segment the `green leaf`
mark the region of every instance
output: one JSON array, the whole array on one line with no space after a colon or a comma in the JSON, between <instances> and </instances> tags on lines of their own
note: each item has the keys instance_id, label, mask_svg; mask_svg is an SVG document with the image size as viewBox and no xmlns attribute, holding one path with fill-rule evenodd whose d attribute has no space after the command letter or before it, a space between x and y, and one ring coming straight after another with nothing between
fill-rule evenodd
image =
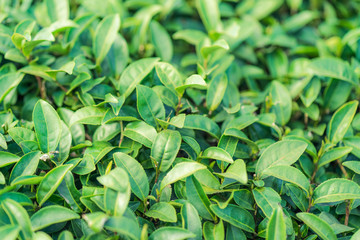
<instances>
[{"instance_id":1,"label":"green leaf","mask_svg":"<svg viewBox=\"0 0 360 240\"><path fill-rule=\"evenodd\" d=\"M151 39L153 44L155 48L156 55L160 57L163 61L166 61L170 62L173 56L173 46L172 41L169 35L169 34L163 26L153 19L150 24Z\"/></svg>"},{"instance_id":2,"label":"green leaf","mask_svg":"<svg viewBox=\"0 0 360 240\"><path fill-rule=\"evenodd\" d=\"M222 209L217 205L213 204L209 206L215 214L220 218L225 221L243 230L252 233L256 232L255 231L255 223L253 218L251 214L246 210L238 206L231 204L229 204L226 208Z\"/></svg>"},{"instance_id":3,"label":"green leaf","mask_svg":"<svg viewBox=\"0 0 360 240\"><path fill-rule=\"evenodd\" d=\"M343 139L344 144L347 146L352 147L352 149L351 153L357 157L360 158L360 137L354 136L352 137L347 137Z\"/></svg>"},{"instance_id":4,"label":"green leaf","mask_svg":"<svg viewBox=\"0 0 360 240\"><path fill-rule=\"evenodd\" d=\"M48 206L41 209L31 216L31 222L33 230L36 231L44 228L53 224L69 221L73 219L77 219L81 217L80 216L71 210L67 208L61 206L57 206L56 205L52 206Z\"/></svg>"},{"instance_id":5,"label":"green leaf","mask_svg":"<svg viewBox=\"0 0 360 240\"><path fill-rule=\"evenodd\" d=\"M297 140L287 140L283 141L277 142L267 147L261 155L256 165L256 174L261 177L264 170L270 167L278 165L286 165L290 166L298 160L305 150L307 146L305 142Z\"/></svg>"},{"instance_id":6,"label":"green leaf","mask_svg":"<svg viewBox=\"0 0 360 240\"><path fill-rule=\"evenodd\" d=\"M120 78L119 82L117 82L116 89L118 89L121 95L124 95L126 99L133 91L138 84L140 84L143 79L151 72L155 65L159 60L159 58L145 58L136 61L130 64L123 72Z\"/></svg>"},{"instance_id":7,"label":"green leaf","mask_svg":"<svg viewBox=\"0 0 360 240\"><path fill-rule=\"evenodd\" d=\"M71 132L70 131L66 124L62 121L61 122L61 141L59 141L58 150L59 152L57 156L57 161L61 163L65 162L68 159L70 151L72 140Z\"/></svg>"},{"instance_id":8,"label":"green leaf","mask_svg":"<svg viewBox=\"0 0 360 240\"><path fill-rule=\"evenodd\" d=\"M266 217L271 218L271 216L273 212L281 202L281 198L279 194L274 190L271 188L267 187L264 187L260 188L256 188L252 191L256 202L260 209L262 210Z\"/></svg>"},{"instance_id":9,"label":"green leaf","mask_svg":"<svg viewBox=\"0 0 360 240\"><path fill-rule=\"evenodd\" d=\"M176 157L180 148L181 142L182 141L180 133L178 131L170 130L164 130L158 134L155 139L151 149L151 154L150 156L153 160L153 164L156 164L156 168L163 172L167 171L169 169Z\"/></svg>"},{"instance_id":10,"label":"green leaf","mask_svg":"<svg viewBox=\"0 0 360 240\"><path fill-rule=\"evenodd\" d=\"M73 90L79 86L84 82L90 79L91 79L91 78L90 74L86 73L87 72L83 72L81 73L71 82L70 87L66 93L66 95L69 95Z\"/></svg>"},{"instance_id":11,"label":"green leaf","mask_svg":"<svg viewBox=\"0 0 360 240\"><path fill-rule=\"evenodd\" d=\"M128 217L123 216L121 217L112 217L105 223L104 227L109 230L115 232L119 233L128 237L131 239L135 240L140 238L140 231L138 223L136 222L132 219Z\"/></svg>"},{"instance_id":12,"label":"green leaf","mask_svg":"<svg viewBox=\"0 0 360 240\"><path fill-rule=\"evenodd\" d=\"M204 223L203 227L203 231L204 239L207 240L216 240L225 239L225 234L223 221L221 220L216 224L208 221Z\"/></svg>"},{"instance_id":13,"label":"green leaf","mask_svg":"<svg viewBox=\"0 0 360 240\"><path fill-rule=\"evenodd\" d=\"M24 155L16 164L11 172L9 179L10 184L15 178L16 178L20 176L29 175L31 175L35 173L38 167L39 162L41 154L40 152L31 152L29 153Z\"/></svg>"},{"instance_id":14,"label":"green leaf","mask_svg":"<svg viewBox=\"0 0 360 240\"><path fill-rule=\"evenodd\" d=\"M75 66L75 62L74 61L70 61L66 63L59 68L58 69L54 69L46 70L45 72L54 79L56 79L57 73L62 72L66 73L70 75L73 73L73 70Z\"/></svg>"},{"instance_id":15,"label":"green leaf","mask_svg":"<svg viewBox=\"0 0 360 240\"><path fill-rule=\"evenodd\" d=\"M68 171L74 166L72 165L63 165L55 168L48 172L40 183L37 189L36 198L37 201L39 205L40 206L47 201L50 196L55 192L57 188L60 184Z\"/></svg>"},{"instance_id":16,"label":"green leaf","mask_svg":"<svg viewBox=\"0 0 360 240\"><path fill-rule=\"evenodd\" d=\"M32 64L24 67L19 70L20 71L27 74L40 77L48 81L54 81L54 80L53 76L48 74L47 71L52 70L48 66Z\"/></svg>"},{"instance_id":17,"label":"green leaf","mask_svg":"<svg viewBox=\"0 0 360 240\"><path fill-rule=\"evenodd\" d=\"M84 154L84 156L81 160L72 170L72 172L78 175L85 175L90 173L96 170L96 169L93 156L89 154ZM72 163L72 160L71 160L66 163Z\"/></svg>"},{"instance_id":18,"label":"green leaf","mask_svg":"<svg viewBox=\"0 0 360 240\"><path fill-rule=\"evenodd\" d=\"M218 1L214 0L196 0L196 7L198 11L202 21L207 31L210 33L213 31L215 31L219 29L221 23L220 18L220 12L218 4Z\"/></svg>"},{"instance_id":19,"label":"green leaf","mask_svg":"<svg viewBox=\"0 0 360 240\"><path fill-rule=\"evenodd\" d=\"M192 75L186 79L184 84L180 86L176 87L176 91L180 93L182 95L187 88L193 88L202 90L207 89L207 85L205 81L201 76L197 74L194 74Z\"/></svg>"},{"instance_id":20,"label":"green leaf","mask_svg":"<svg viewBox=\"0 0 360 240\"><path fill-rule=\"evenodd\" d=\"M11 61L23 64L27 64L27 60L19 50L15 48L11 48L13 49L8 50L5 55L4 58Z\"/></svg>"},{"instance_id":21,"label":"green leaf","mask_svg":"<svg viewBox=\"0 0 360 240\"><path fill-rule=\"evenodd\" d=\"M100 125L102 124L102 120L106 112L107 111L103 108L96 107L92 106L89 106L81 108L74 113L71 118L69 123L70 127L74 126L74 125L79 123L82 124L96 125Z\"/></svg>"},{"instance_id":22,"label":"green leaf","mask_svg":"<svg viewBox=\"0 0 360 240\"><path fill-rule=\"evenodd\" d=\"M65 20L69 19L70 12L68 0L45 0L46 4L47 12L49 16L51 22L54 22L60 20Z\"/></svg>"},{"instance_id":23,"label":"green leaf","mask_svg":"<svg viewBox=\"0 0 360 240\"><path fill-rule=\"evenodd\" d=\"M57 111L60 117L66 124L70 129L71 134L74 145L79 144L85 142L85 130L83 125L79 124L74 124L74 125L70 127L69 125L71 118L72 117L74 113L70 110L66 108L58 108Z\"/></svg>"},{"instance_id":24,"label":"green leaf","mask_svg":"<svg viewBox=\"0 0 360 240\"><path fill-rule=\"evenodd\" d=\"M228 80L226 74L222 74L224 75L219 75L213 79L211 81L208 87L206 97L206 103L208 108L210 112L212 112L217 109L221 102L225 94L226 88L227 88Z\"/></svg>"},{"instance_id":25,"label":"green leaf","mask_svg":"<svg viewBox=\"0 0 360 240\"><path fill-rule=\"evenodd\" d=\"M0 168L10 165L19 161L20 157L19 157L14 154L8 152L0 151Z\"/></svg>"},{"instance_id":26,"label":"green leaf","mask_svg":"<svg viewBox=\"0 0 360 240\"><path fill-rule=\"evenodd\" d=\"M235 118L229 122L229 123L226 127L224 134L236 137L241 139L247 138L246 135L242 134L243 133L239 131L251 125L257 121L259 119L258 118L252 115L242 115L242 116Z\"/></svg>"},{"instance_id":27,"label":"green leaf","mask_svg":"<svg viewBox=\"0 0 360 240\"><path fill-rule=\"evenodd\" d=\"M220 189L220 185L219 180L207 169L203 169L205 170L201 170L195 173L194 174L195 178L199 181L206 187L213 189Z\"/></svg>"},{"instance_id":28,"label":"green leaf","mask_svg":"<svg viewBox=\"0 0 360 240\"><path fill-rule=\"evenodd\" d=\"M177 164L169 171L161 182L160 189L161 192L166 186L176 182L189 176L190 176L196 172L203 169L206 169L206 166L197 162L182 162Z\"/></svg>"},{"instance_id":29,"label":"green leaf","mask_svg":"<svg viewBox=\"0 0 360 240\"><path fill-rule=\"evenodd\" d=\"M136 160L128 155L124 154L125 153L118 152L113 155L114 157L114 161L116 166L121 168L125 170L127 172L129 179L131 187L132 192L141 200L144 201L148 195L149 191L149 182L146 174L141 164Z\"/></svg>"},{"instance_id":30,"label":"green leaf","mask_svg":"<svg viewBox=\"0 0 360 240\"><path fill-rule=\"evenodd\" d=\"M306 10L303 11L298 13L290 17L285 21L283 26L287 31L291 31L291 32L299 30L307 24L318 18L319 18L319 16L318 12ZM294 4L298 4L296 3L294 2ZM290 2L289 5L291 4Z\"/></svg>"},{"instance_id":31,"label":"green leaf","mask_svg":"<svg viewBox=\"0 0 360 240\"><path fill-rule=\"evenodd\" d=\"M212 136L218 139L220 138L220 129L219 127L214 121L207 117L200 115L187 115L185 119L184 128L192 129L206 132Z\"/></svg>"},{"instance_id":32,"label":"green leaf","mask_svg":"<svg viewBox=\"0 0 360 240\"><path fill-rule=\"evenodd\" d=\"M344 156L348 154L352 151L352 147L337 147L326 152L321 156L319 160L318 165L319 168L333 161L343 157Z\"/></svg>"},{"instance_id":33,"label":"green leaf","mask_svg":"<svg viewBox=\"0 0 360 240\"><path fill-rule=\"evenodd\" d=\"M231 155L229 156L233 156L236 150L237 145L239 141L237 138L230 136L228 136L222 135L219 141L218 146L219 148L223 149ZM220 164L221 166L221 163Z\"/></svg>"},{"instance_id":34,"label":"green leaf","mask_svg":"<svg viewBox=\"0 0 360 240\"><path fill-rule=\"evenodd\" d=\"M129 60L129 52L128 45L126 41L122 35L118 33L112 46L103 62L102 67L105 71L108 67L110 72L114 77L116 78L114 79L119 79Z\"/></svg>"},{"instance_id":35,"label":"green leaf","mask_svg":"<svg viewBox=\"0 0 360 240\"><path fill-rule=\"evenodd\" d=\"M309 200L307 199L305 194L303 190L300 188L292 184L287 183L286 185L288 190L287 194L288 194L294 203L300 210L304 212L307 211L309 204Z\"/></svg>"},{"instance_id":36,"label":"green leaf","mask_svg":"<svg viewBox=\"0 0 360 240\"><path fill-rule=\"evenodd\" d=\"M113 122L112 123L104 124L98 127L95 132L93 136L93 140L96 141L109 141L115 137L120 133L121 133L121 127L119 123Z\"/></svg>"},{"instance_id":37,"label":"green leaf","mask_svg":"<svg viewBox=\"0 0 360 240\"><path fill-rule=\"evenodd\" d=\"M43 153L47 153L55 151L59 143L61 135L61 121L57 113L51 105L43 100L39 100L36 104L34 108L33 114L33 118L36 136L39 142L40 149Z\"/></svg>"},{"instance_id":38,"label":"green leaf","mask_svg":"<svg viewBox=\"0 0 360 240\"><path fill-rule=\"evenodd\" d=\"M271 85L269 93L269 97L271 100L271 112L273 112L276 116L276 123L280 125L284 125L289 122L291 116L292 108L292 102L290 94L286 87L284 85L277 81L273 81Z\"/></svg>"},{"instance_id":39,"label":"green leaf","mask_svg":"<svg viewBox=\"0 0 360 240\"><path fill-rule=\"evenodd\" d=\"M304 93L300 95L300 97L305 107L309 108L316 99L317 98L319 93L320 93L321 87L321 82L319 78L313 78L304 90Z\"/></svg>"},{"instance_id":40,"label":"green leaf","mask_svg":"<svg viewBox=\"0 0 360 240\"><path fill-rule=\"evenodd\" d=\"M10 92L17 87L24 77L25 75L19 72L14 72L16 73L10 73L1 75L0 78L0 104Z\"/></svg>"},{"instance_id":41,"label":"green leaf","mask_svg":"<svg viewBox=\"0 0 360 240\"><path fill-rule=\"evenodd\" d=\"M20 239L32 239L33 235L33 231L32 231L30 219L25 209L18 203L10 199L5 199L1 204L3 209L6 213L9 218L11 223L16 226L20 227L20 233L19 235Z\"/></svg>"},{"instance_id":42,"label":"green leaf","mask_svg":"<svg viewBox=\"0 0 360 240\"><path fill-rule=\"evenodd\" d=\"M209 45L206 42L204 45L200 50L200 52L202 56L204 59L208 59L209 57L214 55L217 54L222 54L227 51L228 51L230 47L229 46L227 42L223 39L218 39L220 40L217 40L213 43ZM213 74L216 75L216 73Z\"/></svg>"},{"instance_id":43,"label":"green leaf","mask_svg":"<svg viewBox=\"0 0 360 240\"><path fill-rule=\"evenodd\" d=\"M6 140L3 134L0 133L0 147L6 150L8 148Z\"/></svg>"},{"instance_id":44,"label":"green leaf","mask_svg":"<svg viewBox=\"0 0 360 240\"><path fill-rule=\"evenodd\" d=\"M195 237L189 239L192 240L201 240L202 238L202 227L200 218L196 209L191 203L187 202L182 206L181 211L182 222L184 223L184 228L196 235Z\"/></svg>"},{"instance_id":45,"label":"green leaf","mask_svg":"<svg viewBox=\"0 0 360 240\"><path fill-rule=\"evenodd\" d=\"M11 182L11 186L22 185L32 185L39 184L43 178L42 176L32 175L24 175L26 176L21 176L17 177Z\"/></svg>"},{"instance_id":46,"label":"green leaf","mask_svg":"<svg viewBox=\"0 0 360 240\"><path fill-rule=\"evenodd\" d=\"M232 163L234 162L230 154L224 150L218 147L210 147L206 149L201 156L201 158L215 159L216 160L223 161L228 163Z\"/></svg>"},{"instance_id":47,"label":"green leaf","mask_svg":"<svg viewBox=\"0 0 360 240\"><path fill-rule=\"evenodd\" d=\"M97 212L93 213L90 213L82 216L92 230L95 232L99 232L102 231L105 223L108 219L109 218L105 213L101 212Z\"/></svg>"},{"instance_id":48,"label":"green leaf","mask_svg":"<svg viewBox=\"0 0 360 240\"><path fill-rule=\"evenodd\" d=\"M214 214L210 208L210 204L211 204L209 199L205 193L204 190L199 182L194 176L191 176L186 178L186 193L188 200L192 203L199 213L200 216L205 219L210 220L214 220L215 218Z\"/></svg>"},{"instance_id":49,"label":"green leaf","mask_svg":"<svg viewBox=\"0 0 360 240\"><path fill-rule=\"evenodd\" d=\"M245 209L252 210L254 210L253 206L254 204L254 200L252 195L250 191L246 189L239 189L239 190L234 192L234 194L233 198L236 203L236 204Z\"/></svg>"},{"instance_id":50,"label":"green leaf","mask_svg":"<svg viewBox=\"0 0 360 240\"><path fill-rule=\"evenodd\" d=\"M156 119L159 119L164 120L165 118L165 109L163 104L161 100L154 90L145 86L139 85L137 87L136 85L137 104L137 108L140 115L144 121L151 125L155 127L157 126L157 123Z\"/></svg>"},{"instance_id":51,"label":"green leaf","mask_svg":"<svg viewBox=\"0 0 360 240\"><path fill-rule=\"evenodd\" d=\"M247 184L248 178L247 172L246 170L246 166L245 162L241 159L238 159L234 161L234 163L229 166L225 173L216 173L216 175L221 176L225 178L228 178L233 179L241 183L242 184Z\"/></svg>"},{"instance_id":52,"label":"green leaf","mask_svg":"<svg viewBox=\"0 0 360 240\"><path fill-rule=\"evenodd\" d=\"M176 89L181 86L183 85L183 81L179 73L176 68L172 65L168 63L164 62L160 62L156 63L155 68L157 74L162 84L169 89L177 93ZM179 94L182 95L180 90Z\"/></svg>"},{"instance_id":53,"label":"green leaf","mask_svg":"<svg viewBox=\"0 0 360 240\"><path fill-rule=\"evenodd\" d=\"M287 236L286 235L286 227L282 209L279 205L274 211L269 221L267 226L266 237L267 240L276 240L281 239L285 240Z\"/></svg>"},{"instance_id":54,"label":"green leaf","mask_svg":"<svg viewBox=\"0 0 360 240\"><path fill-rule=\"evenodd\" d=\"M96 65L98 65L99 66L106 56L110 49L117 35L117 33L120 27L120 16L117 14L113 14L115 15L106 16L98 25L95 32L95 36L93 42L93 51L95 55L96 59Z\"/></svg>"},{"instance_id":55,"label":"green leaf","mask_svg":"<svg viewBox=\"0 0 360 240\"><path fill-rule=\"evenodd\" d=\"M310 182L304 174L299 170L297 168L285 165L277 165L268 168L263 171L263 176L272 176L288 182L290 182L298 186L304 190L305 190L307 194L309 194L310 188Z\"/></svg>"},{"instance_id":56,"label":"green leaf","mask_svg":"<svg viewBox=\"0 0 360 240\"><path fill-rule=\"evenodd\" d=\"M301 212L303 213L298 213L295 215L299 218L307 225L317 234L323 239L326 240L336 240L337 238L333 230L327 223L317 216L311 213L307 213Z\"/></svg>"},{"instance_id":57,"label":"green leaf","mask_svg":"<svg viewBox=\"0 0 360 240\"><path fill-rule=\"evenodd\" d=\"M1 236L5 239L9 240L13 240L17 239L20 230L19 226L13 225L6 225L1 227L0 228L0 236Z\"/></svg>"},{"instance_id":58,"label":"green leaf","mask_svg":"<svg viewBox=\"0 0 360 240\"><path fill-rule=\"evenodd\" d=\"M325 181L315 188L313 196L314 204L325 203L329 203L342 201L350 199L360 199L360 186L356 183L352 181L338 178L335 178Z\"/></svg>"},{"instance_id":59,"label":"green leaf","mask_svg":"<svg viewBox=\"0 0 360 240\"><path fill-rule=\"evenodd\" d=\"M83 31L96 19L96 16L94 14L88 13L75 18L74 21L79 27L75 28L70 28L65 35L66 39L70 46L70 48L73 48L74 45Z\"/></svg>"},{"instance_id":60,"label":"green leaf","mask_svg":"<svg viewBox=\"0 0 360 240\"><path fill-rule=\"evenodd\" d=\"M343 139L343 138L352 122L358 106L358 101L352 101L345 104L338 109L333 115L329 123L327 130L327 136L331 142L331 143L336 144Z\"/></svg>"},{"instance_id":61,"label":"green leaf","mask_svg":"<svg viewBox=\"0 0 360 240\"><path fill-rule=\"evenodd\" d=\"M58 192L64 199L69 205L72 209L78 213L81 213L83 210L83 206L80 200L81 194L78 190L75 185L74 175L70 172L68 172L65 176L63 181L61 183L57 189Z\"/></svg>"},{"instance_id":62,"label":"green leaf","mask_svg":"<svg viewBox=\"0 0 360 240\"><path fill-rule=\"evenodd\" d=\"M268 16L282 5L284 1L282 0L260 0L253 3L252 7L249 11L249 14L253 17L259 20L264 18Z\"/></svg>"},{"instance_id":63,"label":"green leaf","mask_svg":"<svg viewBox=\"0 0 360 240\"><path fill-rule=\"evenodd\" d=\"M328 223L335 233L336 235L339 234L352 231L355 228L352 228L343 224L342 224L337 220L335 216L329 213L325 212L321 212L319 216L321 219Z\"/></svg>"},{"instance_id":64,"label":"green leaf","mask_svg":"<svg viewBox=\"0 0 360 240\"><path fill-rule=\"evenodd\" d=\"M36 23L34 20L30 19L26 19L19 22L14 29L14 33L22 34L25 39L30 41L31 39L31 34L36 24ZM15 42L14 45L16 45Z\"/></svg>"},{"instance_id":65,"label":"green leaf","mask_svg":"<svg viewBox=\"0 0 360 240\"><path fill-rule=\"evenodd\" d=\"M12 139L20 146L21 146L21 143L27 141L31 141L35 142L36 140L35 132L29 129L21 127L16 127L9 129L8 132Z\"/></svg>"},{"instance_id":66,"label":"green leaf","mask_svg":"<svg viewBox=\"0 0 360 240\"><path fill-rule=\"evenodd\" d=\"M156 203L153 205L151 207L145 214L148 218L149 217L156 219L159 219L160 221L167 222L176 222L177 220L176 213L175 209L171 204L163 202L158 202L160 203Z\"/></svg>"},{"instance_id":67,"label":"green leaf","mask_svg":"<svg viewBox=\"0 0 360 240\"><path fill-rule=\"evenodd\" d=\"M126 191L128 186L127 185L125 179L122 179L123 176L124 178L124 173L126 173L122 168L118 167L109 172L108 174L98 177L97 179L100 183L106 187L114 190L119 192L123 192Z\"/></svg>"},{"instance_id":68,"label":"green leaf","mask_svg":"<svg viewBox=\"0 0 360 240\"><path fill-rule=\"evenodd\" d=\"M169 239L176 240L183 240L195 237L195 234L194 234L189 231L188 230L177 227L161 227L155 231L150 235L149 240L165 240Z\"/></svg>"},{"instance_id":69,"label":"green leaf","mask_svg":"<svg viewBox=\"0 0 360 240\"><path fill-rule=\"evenodd\" d=\"M118 216L122 216L128 206L129 201L131 192L130 186L128 178L124 178L126 179L123 183L123 185L127 187L122 190L124 191L116 191L110 188L106 188L104 192L104 198L103 196L104 204L104 210L105 208L107 214L109 215ZM122 172L122 177L127 177L126 173Z\"/></svg>"},{"instance_id":70,"label":"green leaf","mask_svg":"<svg viewBox=\"0 0 360 240\"><path fill-rule=\"evenodd\" d=\"M178 31L172 36L175 40L181 39L193 45L196 45L206 38L208 36L202 31L201 31L193 29L182 29Z\"/></svg>"},{"instance_id":71,"label":"green leaf","mask_svg":"<svg viewBox=\"0 0 360 240\"><path fill-rule=\"evenodd\" d=\"M360 236L360 229L356 231L353 235L350 240L355 240L359 238Z\"/></svg>"},{"instance_id":72,"label":"green leaf","mask_svg":"<svg viewBox=\"0 0 360 240\"><path fill-rule=\"evenodd\" d=\"M324 58L319 58L312 60L312 61L308 66L312 74L316 74L315 75L327 77L334 78L345 81L355 84L358 84L359 81L357 75L348 63L340 59L332 57L322 57Z\"/></svg>"},{"instance_id":73,"label":"green leaf","mask_svg":"<svg viewBox=\"0 0 360 240\"><path fill-rule=\"evenodd\" d=\"M125 126L124 135L125 136L135 141L140 143L149 148L151 148L155 139L157 135L155 128L142 121L134 121Z\"/></svg>"},{"instance_id":74,"label":"green leaf","mask_svg":"<svg viewBox=\"0 0 360 240\"><path fill-rule=\"evenodd\" d=\"M358 161L345 161L347 162L343 162L342 165L348 168L357 174L360 174L360 162Z\"/></svg>"},{"instance_id":75,"label":"green leaf","mask_svg":"<svg viewBox=\"0 0 360 240\"><path fill-rule=\"evenodd\" d=\"M131 189L128 175L126 171L119 167L116 167L107 174L99 177L97 179L100 183L106 187L104 196L105 208L111 212L115 216L121 216L125 211L128 205L130 199Z\"/></svg>"}]
</instances>

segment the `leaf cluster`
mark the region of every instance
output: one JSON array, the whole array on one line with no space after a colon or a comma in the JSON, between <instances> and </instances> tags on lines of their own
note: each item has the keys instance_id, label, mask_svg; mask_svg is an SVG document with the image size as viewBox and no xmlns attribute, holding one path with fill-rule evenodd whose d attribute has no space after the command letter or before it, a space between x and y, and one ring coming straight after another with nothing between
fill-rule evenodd
<instances>
[{"instance_id":1,"label":"leaf cluster","mask_svg":"<svg viewBox=\"0 0 360 240\"><path fill-rule=\"evenodd\" d=\"M246 239L293 240L297 239L360 240L360 117L358 102L360 95L360 20L357 15L360 4L356 1L296 0L81 0L0 0L0 236L4 239L60 239L130 239L139 240L194 239L199 240Z\"/></svg>"}]
</instances>

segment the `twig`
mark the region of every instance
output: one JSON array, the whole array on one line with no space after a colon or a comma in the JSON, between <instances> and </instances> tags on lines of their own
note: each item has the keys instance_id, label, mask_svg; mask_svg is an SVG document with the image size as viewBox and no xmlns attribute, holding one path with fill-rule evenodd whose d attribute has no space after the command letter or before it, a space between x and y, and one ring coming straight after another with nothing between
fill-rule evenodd
<instances>
[{"instance_id":1,"label":"twig","mask_svg":"<svg viewBox=\"0 0 360 240\"><path fill-rule=\"evenodd\" d=\"M45 100L46 99L46 95L45 84L39 76L35 76L36 80L37 80L38 86L40 93L41 98Z\"/></svg>"},{"instance_id":2,"label":"twig","mask_svg":"<svg viewBox=\"0 0 360 240\"><path fill-rule=\"evenodd\" d=\"M174 115L178 115L180 111L181 107L181 96L180 98L179 96L178 101L179 99L178 104L176 108L176 114Z\"/></svg>"},{"instance_id":3,"label":"twig","mask_svg":"<svg viewBox=\"0 0 360 240\"><path fill-rule=\"evenodd\" d=\"M318 164L316 163L314 167L314 170L310 180L311 180L311 183L314 183L314 181L318 168Z\"/></svg>"},{"instance_id":4,"label":"twig","mask_svg":"<svg viewBox=\"0 0 360 240\"><path fill-rule=\"evenodd\" d=\"M304 116L304 121L305 127L307 130L308 126L308 122L309 118L307 113L305 113Z\"/></svg>"},{"instance_id":5,"label":"twig","mask_svg":"<svg viewBox=\"0 0 360 240\"><path fill-rule=\"evenodd\" d=\"M346 213L344 223L344 225L348 226L350 211L350 206L351 202L352 201L348 200L346 206Z\"/></svg>"},{"instance_id":6,"label":"twig","mask_svg":"<svg viewBox=\"0 0 360 240\"><path fill-rule=\"evenodd\" d=\"M124 132L123 125L123 121L120 121L121 133L120 134L119 147L120 147L123 141L124 137L124 133L122 132Z\"/></svg>"},{"instance_id":7,"label":"twig","mask_svg":"<svg viewBox=\"0 0 360 240\"><path fill-rule=\"evenodd\" d=\"M92 140L91 136L87 133L85 133L85 138L90 141L92 141Z\"/></svg>"},{"instance_id":8,"label":"twig","mask_svg":"<svg viewBox=\"0 0 360 240\"><path fill-rule=\"evenodd\" d=\"M346 179L348 179L348 175L349 176L346 170L339 159L337 159L337 163L339 166Z\"/></svg>"},{"instance_id":9,"label":"twig","mask_svg":"<svg viewBox=\"0 0 360 240\"><path fill-rule=\"evenodd\" d=\"M306 212L310 212L310 210L312 206L312 197L310 194L309 199L309 204L308 208Z\"/></svg>"},{"instance_id":10,"label":"twig","mask_svg":"<svg viewBox=\"0 0 360 240\"><path fill-rule=\"evenodd\" d=\"M68 92L68 89L66 88L58 82L56 81L55 80L56 85L61 88L61 90L65 91L63 92Z\"/></svg>"}]
</instances>

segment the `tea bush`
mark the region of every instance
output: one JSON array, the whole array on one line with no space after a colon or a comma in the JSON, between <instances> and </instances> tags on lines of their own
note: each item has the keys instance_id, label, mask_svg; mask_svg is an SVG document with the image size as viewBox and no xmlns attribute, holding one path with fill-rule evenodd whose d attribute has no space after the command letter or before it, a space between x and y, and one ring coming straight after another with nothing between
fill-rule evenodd
<instances>
[{"instance_id":1,"label":"tea bush","mask_svg":"<svg viewBox=\"0 0 360 240\"><path fill-rule=\"evenodd\" d=\"M263 239L276 240L295 239L360 240L360 116L358 112L360 63L360 2L345 0L222 0L0 0L0 212L0 236L4 239L143 239L165 240L170 239Z\"/></svg>"}]
</instances>

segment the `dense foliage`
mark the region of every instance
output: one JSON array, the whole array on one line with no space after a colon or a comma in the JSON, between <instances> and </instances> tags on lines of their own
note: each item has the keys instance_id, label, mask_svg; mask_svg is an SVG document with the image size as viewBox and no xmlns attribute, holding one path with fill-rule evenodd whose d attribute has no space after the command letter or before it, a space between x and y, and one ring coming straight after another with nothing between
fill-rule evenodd
<instances>
[{"instance_id":1,"label":"dense foliage","mask_svg":"<svg viewBox=\"0 0 360 240\"><path fill-rule=\"evenodd\" d=\"M360 136L360 115L358 111L360 64L360 2L348 0L130 0L0 0L0 235L2 239L155 239L267 239L272 240L295 239L360 239Z\"/></svg>"}]
</instances>

